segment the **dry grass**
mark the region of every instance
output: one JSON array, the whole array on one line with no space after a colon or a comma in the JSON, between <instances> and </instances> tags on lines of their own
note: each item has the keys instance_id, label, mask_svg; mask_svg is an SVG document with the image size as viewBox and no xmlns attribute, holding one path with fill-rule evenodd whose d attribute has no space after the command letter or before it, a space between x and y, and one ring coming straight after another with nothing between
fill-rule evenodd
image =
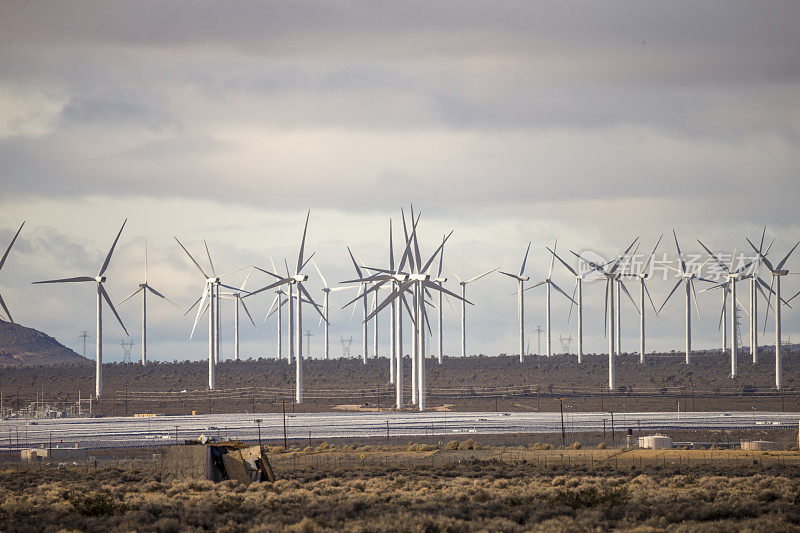
<instances>
[{"instance_id":1,"label":"dry grass","mask_svg":"<svg viewBox=\"0 0 800 533\"><path fill-rule=\"evenodd\" d=\"M681 463L667 461L637 464L635 460L615 464L615 452L609 449L592 467L583 463L535 463L523 458L511 462L492 459L454 462L406 468L368 464L363 467L330 470L310 467L278 468L279 481L242 487L231 482L179 481L163 480L156 469L128 467L46 469L31 471L0 471L0 525L6 531L117 530L156 531L340 531L572 531L617 529L696 531L725 530L778 531L800 529L800 465L743 461L736 467L726 463L697 462L686 467L687 451ZM540 455L579 454L588 450L529 451ZM363 450L363 446L353 453L367 457L387 450ZM466 456L476 450L442 450ZM305 456L344 452L319 450ZM432 452L397 451L406 454L428 455ZM747 455L752 458L776 457L772 455Z\"/></svg>"}]
</instances>

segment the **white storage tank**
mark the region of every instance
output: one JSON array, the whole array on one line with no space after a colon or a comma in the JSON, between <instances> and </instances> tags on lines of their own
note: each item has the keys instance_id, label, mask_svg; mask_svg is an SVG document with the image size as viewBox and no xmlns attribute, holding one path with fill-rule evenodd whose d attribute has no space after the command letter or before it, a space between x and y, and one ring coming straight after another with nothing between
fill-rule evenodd
<instances>
[{"instance_id":1,"label":"white storage tank","mask_svg":"<svg viewBox=\"0 0 800 533\"><path fill-rule=\"evenodd\" d=\"M670 437L661 435L652 435L650 436L639 437L639 447L647 449L672 449L672 441Z\"/></svg>"}]
</instances>

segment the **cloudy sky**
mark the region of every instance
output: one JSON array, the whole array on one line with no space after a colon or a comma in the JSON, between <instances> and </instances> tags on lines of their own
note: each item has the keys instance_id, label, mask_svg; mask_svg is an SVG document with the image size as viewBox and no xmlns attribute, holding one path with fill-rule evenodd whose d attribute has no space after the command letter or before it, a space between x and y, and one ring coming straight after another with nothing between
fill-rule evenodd
<instances>
[{"instance_id":1,"label":"cloudy sky","mask_svg":"<svg viewBox=\"0 0 800 533\"><path fill-rule=\"evenodd\" d=\"M346 244L369 263L386 262L389 217L398 225L399 207L413 203L422 213L421 233L424 249L432 252L444 231L456 230L446 250L445 267L467 277L497 266L518 270L527 241L534 241L527 272L536 281L548 273L547 245L613 255L639 235L645 250L675 227L686 251L698 251L697 236L719 251L743 250L764 224L776 239L773 254L781 257L800 237L796 203L800 186L800 10L795 2L458 2L251 2L0 2L0 246L6 246L22 220L28 221L0 277L0 288L17 321L49 333L81 352L80 331L94 329L94 294L91 286L30 286L32 280L96 273L124 217L129 219L109 271L108 290L118 302L142 279L144 240L150 242L150 283L185 307L200 294L202 279L171 237L175 235L198 255L206 238L219 271L296 256L306 209L312 209L309 244L330 283L352 276ZM516 352L516 305L512 280L493 274L470 287L470 352ZM153 302L149 310L151 358L203 358L206 348L203 332L189 343L190 319L167 304ZM249 305L260 328L242 325L243 353L254 356L274 354L275 324L260 324L272 297L266 295ZM682 347L682 304L676 298L651 325L652 348L665 350ZM586 287L586 351L603 351L602 284ZM703 293L695 346L718 346L719 293ZM340 354L339 336L359 338L358 319L346 311L333 313L333 354ZM553 336L575 334L565 298L553 296ZM544 321L542 289L527 292L528 335ZM458 351L458 307L446 305L446 354ZM107 359L121 360L122 330L110 321L105 331ZM119 308L129 330L138 343L138 304L131 300ZM637 330L634 308L625 303L625 344L635 350ZM675 282L654 280L650 288L659 306ZM800 313L787 310L783 330L800 335ZM570 293L574 282L557 264L553 279ZM223 353L231 353L230 305L226 306ZM313 353L320 352L321 329L308 318ZM788 278L784 293L795 294L800 279ZM659 251L674 253L674 242L665 238ZM788 264L800 271L800 254ZM254 274L253 288L268 279ZM314 274L312 294L321 294Z\"/></svg>"}]
</instances>

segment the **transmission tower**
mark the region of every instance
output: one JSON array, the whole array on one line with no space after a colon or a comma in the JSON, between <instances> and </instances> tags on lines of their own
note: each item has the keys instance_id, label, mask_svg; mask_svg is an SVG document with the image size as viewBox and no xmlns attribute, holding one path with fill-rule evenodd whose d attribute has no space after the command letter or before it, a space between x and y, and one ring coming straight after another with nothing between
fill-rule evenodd
<instances>
[{"instance_id":1,"label":"transmission tower","mask_svg":"<svg viewBox=\"0 0 800 533\"><path fill-rule=\"evenodd\" d=\"M735 336L738 350L741 350L743 346L742 342L741 331L741 325L742 321L740 315L740 309L736 302L732 302L735 307L736 327Z\"/></svg>"},{"instance_id":2,"label":"transmission tower","mask_svg":"<svg viewBox=\"0 0 800 533\"><path fill-rule=\"evenodd\" d=\"M562 353L566 354L570 354L570 349L571 343L573 339L571 333L568 337L560 336L559 339L562 349Z\"/></svg>"},{"instance_id":3,"label":"transmission tower","mask_svg":"<svg viewBox=\"0 0 800 533\"><path fill-rule=\"evenodd\" d=\"M86 340L91 337L88 333L88 332L84 330L80 336L79 334L79 338L82 338L83 342L83 356L86 357Z\"/></svg>"},{"instance_id":4,"label":"transmission tower","mask_svg":"<svg viewBox=\"0 0 800 533\"><path fill-rule=\"evenodd\" d=\"M306 334L302 335L306 337L306 357L310 359L310 337L314 336L311 332L310 330L306 330Z\"/></svg>"},{"instance_id":5,"label":"transmission tower","mask_svg":"<svg viewBox=\"0 0 800 533\"><path fill-rule=\"evenodd\" d=\"M350 357L350 350L353 340L352 336L348 337L350 338L345 339L344 337L340 337L340 341L342 348L342 357Z\"/></svg>"},{"instance_id":6,"label":"transmission tower","mask_svg":"<svg viewBox=\"0 0 800 533\"><path fill-rule=\"evenodd\" d=\"M121 340L121 344L123 352L123 362L127 363L131 363L131 356L134 340L132 339L128 341Z\"/></svg>"}]
</instances>

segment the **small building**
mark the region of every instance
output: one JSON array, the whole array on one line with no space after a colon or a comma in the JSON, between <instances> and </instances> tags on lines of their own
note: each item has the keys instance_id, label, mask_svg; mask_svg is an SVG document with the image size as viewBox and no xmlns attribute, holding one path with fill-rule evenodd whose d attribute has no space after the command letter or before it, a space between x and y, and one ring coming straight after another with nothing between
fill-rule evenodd
<instances>
[{"instance_id":1,"label":"small building","mask_svg":"<svg viewBox=\"0 0 800 533\"><path fill-rule=\"evenodd\" d=\"M38 461L64 462L69 461L83 461L87 457L85 449L71 448L30 448L21 450L21 457L23 461L31 462Z\"/></svg>"},{"instance_id":2,"label":"small building","mask_svg":"<svg viewBox=\"0 0 800 533\"><path fill-rule=\"evenodd\" d=\"M164 447L161 459L161 470L164 477L176 479L206 479L217 482L227 480L234 480L246 485L254 482L275 480L271 466L263 449L258 446L247 446L238 442L222 442L211 444L200 442L187 441L186 445Z\"/></svg>"},{"instance_id":3,"label":"small building","mask_svg":"<svg viewBox=\"0 0 800 533\"><path fill-rule=\"evenodd\" d=\"M757 441L741 441L741 449L748 451L774 450L778 450L781 448L777 442L771 441L755 440Z\"/></svg>"},{"instance_id":4,"label":"small building","mask_svg":"<svg viewBox=\"0 0 800 533\"><path fill-rule=\"evenodd\" d=\"M672 449L672 440L670 437L662 435L652 435L650 436L639 437L639 448L650 449Z\"/></svg>"}]
</instances>

